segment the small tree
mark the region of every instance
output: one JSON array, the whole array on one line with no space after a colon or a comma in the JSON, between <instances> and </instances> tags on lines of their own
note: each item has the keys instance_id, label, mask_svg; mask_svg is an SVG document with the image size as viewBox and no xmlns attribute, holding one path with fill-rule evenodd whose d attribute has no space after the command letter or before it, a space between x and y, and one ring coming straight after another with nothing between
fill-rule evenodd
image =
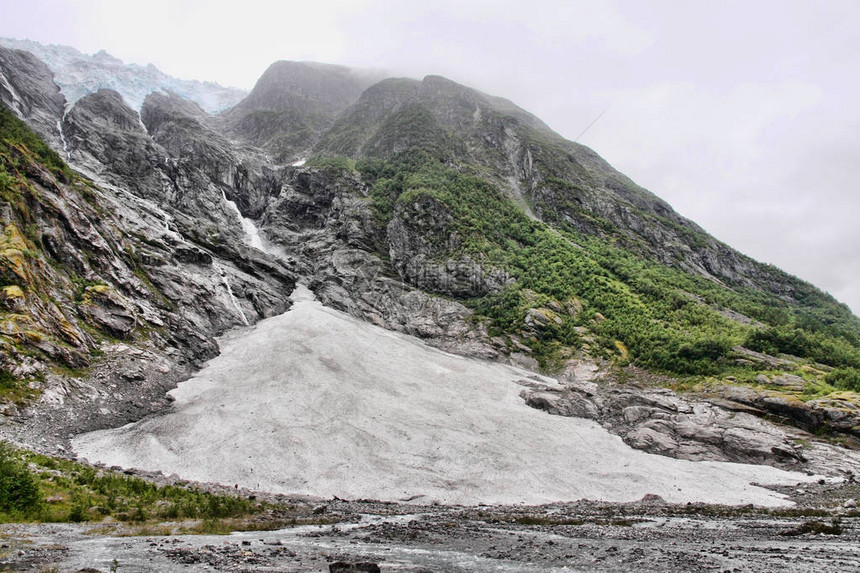
<instances>
[{"instance_id":1,"label":"small tree","mask_svg":"<svg viewBox=\"0 0 860 573\"><path fill-rule=\"evenodd\" d=\"M32 513L41 507L43 500L34 476L23 463L16 458L14 449L5 442L0 441L0 511L9 512Z\"/></svg>"}]
</instances>

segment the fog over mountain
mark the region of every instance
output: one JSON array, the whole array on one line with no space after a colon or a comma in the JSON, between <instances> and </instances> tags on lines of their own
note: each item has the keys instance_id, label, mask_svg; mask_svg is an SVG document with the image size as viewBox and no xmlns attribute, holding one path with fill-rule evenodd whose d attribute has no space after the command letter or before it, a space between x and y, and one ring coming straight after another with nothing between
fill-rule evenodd
<instances>
[{"instance_id":1,"label":"fog over mountain","mask_svg":"<svg viewBox=\"0 0 860 573\"><path fill-rule=\"evenodd\" d=\"M231 3L151 2L144 11L129 3L93 2L73 4L4 2L0 36L34 39L47 44L68 44L91 54L103 49L128 63L153 64L175 77L214 81L248 90L270 63L279 59L321 61L363 68L381 68L419 79L428 74L441 74L492 94L506 96L543 119L566 138L576 139L595 118L602 117L579 138L627 175L670 202L680 212L741 251L813 282L856 309L860 307L860 258L854 213L860 212L853 172L858 147L857 83L853 79L859 51L851 23L858 17L857 3L837 0L818 7L802 1L724 2L708 7L658 0L647 2L473 2L468 5L446 1L421 6L389 1L344 2L336 1L279 5L251 0L238 9Z\"/></svg>"}]
</instances>

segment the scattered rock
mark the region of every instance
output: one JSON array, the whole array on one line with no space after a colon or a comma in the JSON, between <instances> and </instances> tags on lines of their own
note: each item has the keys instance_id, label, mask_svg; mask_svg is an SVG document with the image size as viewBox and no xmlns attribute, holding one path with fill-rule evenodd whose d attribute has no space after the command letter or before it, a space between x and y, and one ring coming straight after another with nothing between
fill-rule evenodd
<instances>
[{"instance_id":1,"label":"scattered rock","mask_svg":"<svg viewBox=\"0 0 860 573\"><path fill-rule=\"evenodd\" d=\"M349 573L353 572L374 573L379 573L380 571L378 564L369 562L350 563L342 562L337 562L329 564L329 573Z\"/></svg>"},{"instance_id":2,"label":"scattered rock","mask_svg":"<svg viewBox=\"0 0 860 573\"><path fill-rule=\"evenodd\" d=\"M841 525L836 522L829 524L819 521L807 521L797 527L779 532L780 536L797 536L811 533L815 534L834 535L841 535L843 531Z\"/></svg>"}]
</instances>

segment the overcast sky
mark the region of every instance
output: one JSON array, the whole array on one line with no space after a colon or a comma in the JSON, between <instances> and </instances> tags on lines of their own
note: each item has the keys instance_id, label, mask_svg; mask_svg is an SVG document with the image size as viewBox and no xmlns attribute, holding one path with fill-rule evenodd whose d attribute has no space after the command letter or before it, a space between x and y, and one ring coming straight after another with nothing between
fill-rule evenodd
<instances>
[{"instance_id":1,"label":"overcast sky","mask_svg":"<svg viewBox=\"0 0 860 573\"><path fill-rule=\"evenodd\" d=\"M599 120L578 139L721 240L761 261L772 263L819 286L860 312L860 109L860 1L671 0L588 1L436 0L428 2L369 0L295 2L150 0L144 3L109 0L0 0L0 35L68 45L88 53L104 49L127 62L152 63L171 75L249 88L270 63L280 59L311 60L387 69L403 75L441 74L492 94L506 97L540 117L561 134L573 140L604 111Z\"/></svg>"}]
</instances>

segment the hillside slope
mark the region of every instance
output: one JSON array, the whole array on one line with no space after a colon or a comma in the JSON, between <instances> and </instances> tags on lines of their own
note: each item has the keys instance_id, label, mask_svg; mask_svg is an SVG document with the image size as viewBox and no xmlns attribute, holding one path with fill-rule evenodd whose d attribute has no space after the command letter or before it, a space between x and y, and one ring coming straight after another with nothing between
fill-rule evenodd
<instances>
[{"instance_id":1,"label":"hillside slope","mask_svg":"<svg viewBox=\"0 0 860 573\"><path fill-rule=\"evenodd\" d=\"M17 413L37 401L41 414L37 421L43 432L57 431L71 424L81 429L115 426L165 406L164 391L219 352L214 337L232 326L247 323L247 316L269 316L283 312L289 305L287 297L295 282L293 275L273 262L236 257L239 265L230 260L231 252L216 253L177 233L175 219L152 202L115 187L95 184L74 172L6 107L0 104L0 221L3 231L0 259L0 398L6 413Z\"/></svg>"},{"instance_id":2,"label":"hillside slope","mask_svg":"<svg viewBox=\"0 0 860 573\"><path fill-rule=\"evenodd\" d=\"M846 307L803 281L739 254L675 212L668 204L622 175L586 147L564 140L533 116L509 103L432 75L422 80L386 80L368 89L321 140L316 149L324 156L344 155L359 162L354 167L372 188L371 195L383 242L376 246L388 255L401 278L432 292L469 300L499 322L503 328L524 327L530 305L543 296L555 315L548 325L563 317L587 328L589 312L602 314L601 325L592 330L623 343L641 364L678 372L715 371L731 348L746 342L757 350L791 353L839 367L856 367L860 322ZM542 341L559 339L553 332L541 332ZM611 349L614 343L605 339L600 346ZM570 313L571 298L579 301Z\"/></svg>"},{"instance_id":3,"label":"hillside slope","mask_svg":"<svg viewBox=\"0 0 860 573\"><path fill-rule=\"evenodd\" d=\"M381 326L423 338L432 345L466 355L489 358L571 378L580 362L596 363L618 380L654 380L679 387L704 389L715 400L762 415L776 416L811 430L830 429L858 436L856 393L860 388L860 321L847 308L813 286L731 250L613 168L590 149L563 139L537 118L509 102L438 77L380 80L341 67L291 62L274 63L247 98L217 118L177 94L149 93L138 115L114 90L101 90L82 97L69 108L48 67L29 54L0 47L0 99L78 171L97 181L92 187L113 201L101 217L117 237L133 245L153 286L206 338L232 325L250 323L283 310L296 278L306 283L325 304ZM288 164L306 150L313 154L304 166ZM15 172L16 188L27 188L26 178ZM258 227L269 243L262 253Z\"/></svg>"}]
</instances>

